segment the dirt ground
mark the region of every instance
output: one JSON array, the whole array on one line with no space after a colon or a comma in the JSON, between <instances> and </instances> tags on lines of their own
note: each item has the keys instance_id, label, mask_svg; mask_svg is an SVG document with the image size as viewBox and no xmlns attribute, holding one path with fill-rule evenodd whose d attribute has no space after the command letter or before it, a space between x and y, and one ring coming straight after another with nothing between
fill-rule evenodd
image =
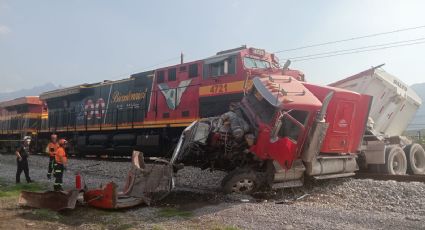
<instances>
[{"instance_id":1,"label":"dirt ground","mask_svg":"<svg viewBox=\"0 0 425 230\"><path fill-rule=\"evenodd\" d=\"M33 179L38 183L15 186L12 180L15 168L13 156L0 155L0 229L167 229L425 229L425 184L415 182L409 183L351 179L337 179L310 184L302 188L259 194L253 197L222 194L217 187L219 175L195 169L189 169L180 173L177 177L178 188L162 201L149 207L144 206L118 211L106 211L79 205L75 209L57 213L48 210L24 208L17 206L19 190L45 190L51 187L51 182L45 179L45 157L35 156L30 160L30 168ZM102 161L100 165L103 169L87 175L95 183L111 180L119 180L116 172L125 172L127 163L106 162ZM85 164L93 166L93 161L71 159L67 181L72 184L72 172Z\"/></svg>"}]
</instances>

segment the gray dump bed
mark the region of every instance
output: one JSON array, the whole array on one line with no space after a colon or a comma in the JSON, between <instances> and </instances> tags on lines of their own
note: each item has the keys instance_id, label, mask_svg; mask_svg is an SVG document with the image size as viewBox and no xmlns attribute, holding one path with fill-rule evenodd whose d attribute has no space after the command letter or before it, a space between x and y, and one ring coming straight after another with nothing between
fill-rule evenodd
<instances>
[{"instance_id":1,"label":"gray dump bed","mask_svg":"<svg viewBox=\"0 0 425 230\"><path fill-rule=\"evenodd\" d=\"M421 99L411 88L396 77L388 73L381 68L372 68L368 70L329 85L342 88L364 94L367 94L373 96L372 106L370 112L370 126L372 127L371 131L377 135L394 136L402 135L408 125L415 115L422 102Z\"/></svg>"}]
</instances>

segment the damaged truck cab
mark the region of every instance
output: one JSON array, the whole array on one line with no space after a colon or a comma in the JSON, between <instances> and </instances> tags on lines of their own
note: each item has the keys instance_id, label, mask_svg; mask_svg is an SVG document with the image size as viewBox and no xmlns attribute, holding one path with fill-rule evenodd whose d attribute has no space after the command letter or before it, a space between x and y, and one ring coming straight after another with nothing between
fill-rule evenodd
<instances>
[{"instance_id":1,"label":"damaged truck cab","mask_svg":"<svg viewBox=\"0 0 425 230\"><path fill-rule=\"evenodd\" d=\"M358 169L356 157L361 141L368 115L371 97L348 91L330 87L314 85L299 81L290 76L271 75L267 77L255 77L251 88L246 94L240 103L233 105L230 111L218 117L214 117L198 120L185 129L175 150L171 162L176 170L184 165L189 165L205 169L209 168L227 171L228 175L222 181L224 192L250 193L262 187L279 188L302 186L305 176L311 176L320 179L350 176Z\"/></svg>"}]
</instances>

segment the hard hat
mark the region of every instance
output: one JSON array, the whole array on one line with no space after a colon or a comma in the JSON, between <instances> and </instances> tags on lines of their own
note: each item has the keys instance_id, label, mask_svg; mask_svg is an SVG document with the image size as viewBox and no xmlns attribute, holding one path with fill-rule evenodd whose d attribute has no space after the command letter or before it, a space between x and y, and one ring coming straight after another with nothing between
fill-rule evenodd
<instances>
[{"instance_id":1,"label":"hard hat","mask_svg":"<svg viewBox=\"0 0 425 230\"><path fill-rule=\"evenodd\" d=\"M23 141L27 141L27 140L31 141L31 137L29 136L24 136Z\"/></svg>"},{"instance_id":2,"label":"hard hat","mask_svg":"<svg viewBox=\"0 0 425 230\"><path fill-rule=\"evenodd\" d=\"M60 139L58 143L60 144L58 145L62 145L67 144L67 141L64 139Z\"/></svg>"}]
</instances>

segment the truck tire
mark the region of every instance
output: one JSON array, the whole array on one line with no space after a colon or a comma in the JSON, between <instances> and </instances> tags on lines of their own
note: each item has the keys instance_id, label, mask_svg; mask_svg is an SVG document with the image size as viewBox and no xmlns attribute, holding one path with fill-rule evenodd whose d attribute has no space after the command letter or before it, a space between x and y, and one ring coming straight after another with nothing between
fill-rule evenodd
<instances>
[{"instance_id":1,"label":"truck tire","mask_svg":"<svg viewBox=\"0 0 425 230\"><path fill-rule=\"evenodd\" d=\"M383 169L382 171L387 174L396 175L402 175L406 174L407 168L407 161L406 156L403 150L403 149L398 146L393 146L386 149L385 160L385 165L383 165Z\"/></svg>"},{"instance_id":2,"label":"truck tire","mask_svg":"<svg viewBox=\"0 0 425 230\"><path fill-rule=\"evenodd\" d=\"M425 152L422 146L416 143L415 144L409 145L404 149L406 155L407 163L407 172L410 174L414 174L421 175L425 174Z\"/></svg>"},{"instance_id":3,"label":"truck tire","mask_svg":"<svg viewBox=\"0 0 425 230\"><path fill-rule=\"evenodd\" d=\"M251 194L257 190L259 186L259 180L255 172L249 169L236 169L227 174L222 181L222 188L224 193L227 194L233 193L246 194Z\"/></svg>"}]
</instances>

